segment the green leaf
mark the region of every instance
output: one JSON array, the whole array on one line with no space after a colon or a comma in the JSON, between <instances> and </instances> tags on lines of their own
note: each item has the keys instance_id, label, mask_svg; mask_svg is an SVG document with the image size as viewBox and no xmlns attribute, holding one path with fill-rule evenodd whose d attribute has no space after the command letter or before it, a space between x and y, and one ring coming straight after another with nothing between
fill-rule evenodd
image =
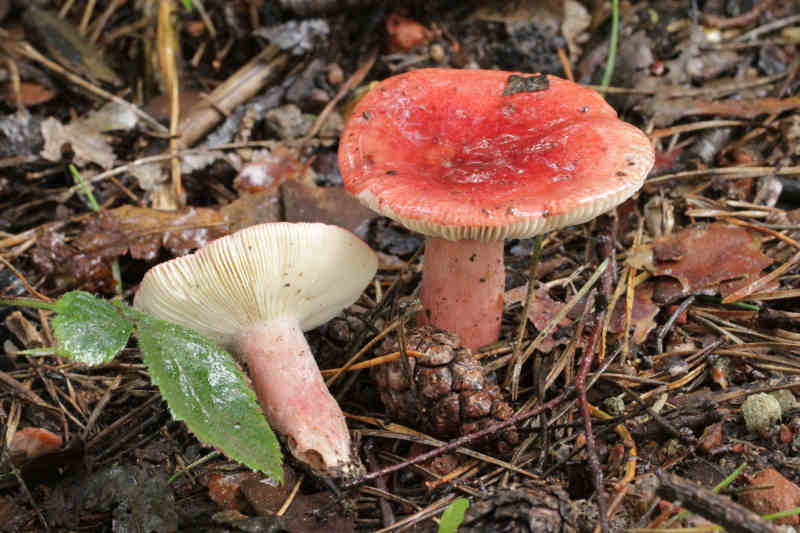
<instances>
[{"instance_id":1,"label":"green leaf","mask_svg":"<svg viewBox=\"0 0 800 533\"><path fill-rule=\"evenodd\" d=\"M458 498L451 503L445 510L440 520L438 531L438 533L455 533L463 521L465 513L469 505L469 501L465 498Z\"/></svg>"},{"instance_id":2,"label":"green leaf","mask_svg":"<svg viewBox=\"0 0 800 533\"><path fill-rule=\"evenodd\" d=\"M75 291L64 294L52 307L58 314L53 320L52 325L57 344L57 353L74 359L92 366L111 361L126 345L133 329L133 322L125 316L125 304L119 303L115 305L105 300L96 298L87 292Z\"/></svg>"},{"instance_id":3,"label":"green leaf","mask_svg":"<svg viewBox=\"0 0 800 533\"><path fill-rule=\"evenodd\" d=\"M159 388L175 419L184 421L197 438L216 447L230 458L263 472L276 481L283 482L282 457L278 441L265 419L257 399L242 373L228 353L193 331L155 318L142 316L137 325L137 335L143 360L148 368L151 379Z\"/></svg>"},{"instance_id":4,"label":"green leaf","mask_svg":"<svg viewBox=\"0 0 800 533\"><path fill-rule=\"evenodd\" d=\"M183 5L184 7L187 11L191 11L192 7L192 1L190 0L182 0Z\"/></svg>"}]
</instances>

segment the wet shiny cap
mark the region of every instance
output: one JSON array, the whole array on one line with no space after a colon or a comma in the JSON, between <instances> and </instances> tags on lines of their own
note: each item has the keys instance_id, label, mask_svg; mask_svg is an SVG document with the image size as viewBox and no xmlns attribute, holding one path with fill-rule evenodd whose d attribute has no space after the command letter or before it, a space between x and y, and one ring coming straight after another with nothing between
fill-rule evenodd
<instances>
[{"instance_id":1,"label":"wet shiny cap","mask_svg":"<svg viewBox=\"0 0 800 533\"><path fill-rule=\"evenodd\" d=\"M618 119L615 110L596 92L558 77L485 70L421 69L388 78L371 90L353 109L340 140L339 163L345 187L369 207L417 232L447 239L495 240L528 237L570 225L583 223L623 202L640 188L654 161L653 149L644 132Z\"/></svg>"},{"instance_id":2,"label":"wet shiny cap","mask_svg":"<svg viewBox=\"0 0 800 533\"><path fill-rule=\"evenodd\" d=\"M377 259L373 251L356 236L340 227L316 223L267 223L247 228L212 242L195 253L159 264L147 272L134 298L134 307L167 321L188 327L228 348L237 334L254 323L280 318L296 318L304 331L323 324L356 301L377 270Z\"/></svg>"}]
</instances>

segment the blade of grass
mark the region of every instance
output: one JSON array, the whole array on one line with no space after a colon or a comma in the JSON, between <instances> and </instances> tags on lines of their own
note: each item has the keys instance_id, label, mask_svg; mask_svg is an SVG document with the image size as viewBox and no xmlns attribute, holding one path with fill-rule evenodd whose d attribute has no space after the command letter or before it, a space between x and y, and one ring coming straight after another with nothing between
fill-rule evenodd
<instances>
[{"instance_id":1,"label":"blade of grass","mask_svg":"<svg viewBox=\"0 0 800 533\"><path fill-rule=\"evenodd\" d=\"M619 25L619 4L618 0L612 0L612 24L608 56L601 84L603 90L609 86L613 72L615 63L615 59L618 41Z\"/></svg>"},{"instance_id":2,"label":"blade of grass","mask_svg":"<svg viewBox=\"0 0 800 533\"><path fill-rule=\"evenodd\" d=\"M91 188L74 165L70 163L69 168L72 175L76 182L80 185L84 192L86 196L91 208L95 212L100 212L100 207L92 192Z\"/></svg>"}]
</instances>

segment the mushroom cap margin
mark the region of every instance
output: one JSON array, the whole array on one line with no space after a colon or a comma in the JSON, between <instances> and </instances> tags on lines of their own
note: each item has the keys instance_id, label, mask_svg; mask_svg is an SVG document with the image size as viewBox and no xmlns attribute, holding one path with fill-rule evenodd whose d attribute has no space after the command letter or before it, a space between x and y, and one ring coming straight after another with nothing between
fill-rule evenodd
<instances>
[{"instance_id":1,"label":"mushroom cap margin","mask_svg":"<svg viewBox=\"0 0 800 533\"><path fill-rule=\"evenodd\" d=\"M232 347L235 336L253 324L278 318L295 317L304 331L323 324L356 301L377 270L377 257L368 245L344 228L318 223L299 223L277 222L252 226L216 240L192 254L170 260L155 266L147 272L134 297L134 307L164 320L190 328L226 347Z\"/></svg>"},{"instance_id":2,"label":"mushroom cap margin","mask_svg":"<svg viewBox=\"0 0 800 533\"><path fill-rule=\"evenodd\" d=\"M468 239L487 240L528 237L570 225L583 223L625 201L640 188L655 159L649 140L639 129L618 119L615 111L594 90L548 75L549 89L504 96L503 92L511 72L444 69L419 69L384 80L367 94L354 109L340 141L339 161L346 188L370 208L420 233L452 240Z\"/></svg>"}]
</instances>

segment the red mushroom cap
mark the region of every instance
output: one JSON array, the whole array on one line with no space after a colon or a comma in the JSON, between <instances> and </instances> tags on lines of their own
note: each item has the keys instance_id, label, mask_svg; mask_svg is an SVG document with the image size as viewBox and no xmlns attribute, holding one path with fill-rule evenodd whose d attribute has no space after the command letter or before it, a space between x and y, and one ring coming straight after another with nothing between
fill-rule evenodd
<instances>
[{"instance_id":1,"label":"red mushroom cap","mask_svg":"<svg viewBox=\"0 0 800 533\"><path fill-rule=\"evenodd\" d=\"M651 144L640 130L618 119L615 110L596 92L560 78L537 76L544 88L530 92L508 92L510 76L532 77L527 74L482 70L422 69L388 78L371 90L356 106L340 140L339 163L346 188L368 206L420 233L453 240L466 239L489 240L530 236L588 220L624 201L640 188L655 159Z\"/></svg>"}]
</instances>

